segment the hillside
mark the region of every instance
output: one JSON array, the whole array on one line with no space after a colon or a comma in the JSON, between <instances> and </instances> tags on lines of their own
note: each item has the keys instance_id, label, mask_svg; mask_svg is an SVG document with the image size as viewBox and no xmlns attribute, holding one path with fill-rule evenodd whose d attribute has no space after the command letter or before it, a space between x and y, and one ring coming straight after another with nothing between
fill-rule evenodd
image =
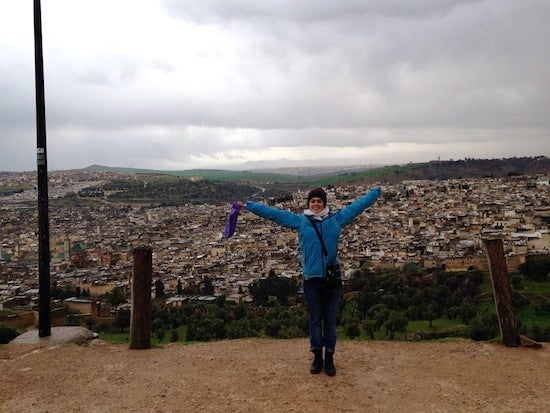
<instances>
[{"instance_id":1,"label":"hillside","mask_svg":"<svg viewBox=\"0 0 550 413\"><path fill-rule=\"evenodd\" d=\"M501 159L471 159L444 161L434 161L426 163L413 163L405 165L395 165L361 171L349 172L344 172L327 176L317 177L310 182L311 185L325 185L345 182L366 184L373 183L397 183L408 180L435 180L481 178L510 178L524 175L533 176L550 174L550 158L542 156L538 157L532 157Z\"/></svg>"},{"instance_id":2,"label":"hillside","mask_svg":"<svg viewBox=\"0 0 550 413\"><path fill-rule=\"evenodd\" d=\"M116 179L103 185L102 189L116 192L106 197L111 202L134 203L132 202L168 205L177 205L189 203L223 203L230 199L248 199L256 193L266 198L284 199L294 192L316 186L326 186L334 184L391 184L409 180L430 180L491 177L491 178L512 178L519 175L550 175L550 158L542 157L481 160L471 159L388 166L379 168L344 170L333 170L324 174L319 174L319 168L311 168L312 175L288 175L247 171L240 172L216 170L160 171L104 167L96 165L89 167L83 171L102 171L122 173L124 178ZM303 167L299 170L305 174L308 168ZM190 180L190 176L203 178Z\"/></svg>"},{"instance_id":3,"label":"hillside","mask_svg":"<svg viewBox=\"0 0 550 413\"><path fill-rule=\"evenodd\" d=\"M183 177L201 177L207 180L271 184L291 183L304 185L324 182L329 183L347 182L366 179L370 180L390 182L396 182L413 179L445 179L478 178L486 177L501 178L519 175L527 175L550 174L550 158L544 156L496 159L477 159L467 158L463 160L435 161L424 163L411 163L404 165L391 165L380 167L367 166L361 167L357 166L352 169L332 167L325 172L319 167L299 167L300 174L293 174L289 168L274 169L267 173L260 170L236 171L200 169L177 171L165 171L108 167L97 165L90 166L82 170L91 172L106 171L130 174L162 174Z\"/></svg>"},{"instance_id":4,"label":"hillside","mask_svg":"<svg viewBox=\"0 0 550 413\"><path fill-rule=\"evenodd\" d=\"M213 169L168 170L158 170L142 169L119 167L112 167L97 165L92 165L77 171L86 172L113 172L125 174L140 175L170 175L185 178L200 177L208 180L217 181L245 182L250 183L269 182L276 181L281 182L292 181L295 179L288 175L280 173L269 173L250 171L236 171Z\"/></svg>"},{"instance_id":5,"label":"hillside","mask_svg":"<svg viewBox=\"0 0 550 413\"><path fill-rule=\"evenodd\" d=\"M498 159L468 159L452 161L435 161L427 163L410 165L410 169L405 172L406 179L425 179L429 180L442 179L481 178L487 177L494 178L503 178L524 175L537 175L550 173L550 158L542 156L538 157L533 157Z\"/></svg>"},{"instance_id":6,"label":"hillside","mask_svg":"<svg viewBox=\"0 0 550 413\"><path fill-rule=\"evenodd\" d=\"M431 343L423 342L340 341L336 353L337 375L331 378L322 373L316 376L309 374L310 356L306 339L280 340L248 339L184 345L177 343L147 350L129 350L127 346L110 344L97 340L86 346L67 344L50 347L12 344L0 346L1 412L232 412L452 412L549 412L550 370L550 351L546 345L540 349L510 348L494 343L464 341Z\"/></svg>"},{"instance_id":7,"label":"hillside","mask_svg":"<svg viewBox=\"0 0 550 413\"><path fill-rule=\"evenodd\" d=\"M333 184L352 183L370 184L375 183L396 183L407 180L433 180L479 178L507 178L523 175L550 175L550 158L543 156L529 157L498 159L477 159L467 158L463 160L435 161L424 163L411 163L404 165L391 165L380 167L367 166L343 167L339 169L335 167L326 168L325 173L321 167L311 167L271 169L269 173L261 170L235 171L201 169L177 171L165 171L109 167L94 165L81 170L85 172L115 172L143 178L147 176L157 175L172 176L181 178L200 177L208 181L239 183L260 187L274 193L269 195L277 197L282 194L313 186L325 186Z\"/></svg>"}]
</instances>

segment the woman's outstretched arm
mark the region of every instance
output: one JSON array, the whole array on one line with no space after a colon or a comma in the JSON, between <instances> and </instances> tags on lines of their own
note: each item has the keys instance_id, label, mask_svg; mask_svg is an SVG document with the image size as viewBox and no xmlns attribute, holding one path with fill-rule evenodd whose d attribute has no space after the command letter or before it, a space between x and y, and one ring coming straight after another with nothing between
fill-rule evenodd
<instances>
[{"instance_id":1,"label":"woman's outstretched arm","mask_svg":"<svg viewBox=\"0 0 550 413\"><path fill-rule=\"evenodd\" d=\"M295 213L266 205L249 201L245 203L241 201L237 201L241 207L244 207L251 212L261 217L272 221L280 225L288 228L295 229L299 227L301 223L301 220L299 215Z\"/></svg>"}]
</instances>

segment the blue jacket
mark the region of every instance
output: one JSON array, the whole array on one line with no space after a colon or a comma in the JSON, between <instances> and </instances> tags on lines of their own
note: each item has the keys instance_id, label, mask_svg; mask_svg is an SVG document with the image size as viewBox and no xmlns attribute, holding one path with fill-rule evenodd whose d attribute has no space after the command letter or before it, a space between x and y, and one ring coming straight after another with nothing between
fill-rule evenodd
<instances>
[{"instance_id":1,"label":"blue jacket","mask_svg":"<svg viewBox=\"0 0 550 413\"><path fill-rule=\"evenodd\" d=\"M381 189L375 186L371 191L335 213L330 213L321 221L313 219L319 230L328 253L328 259L324 256L320 242L310 219L303 213L298 214L288 211L248 201L246 205L247 209L259 216L272 221L280 225L297 231L299 240L299 247L301 254L301 265L304 278L324 277L327 262L338 263L337 251L339 238L342 228L375 202L381 194Z\"/></svg>"}]
</instances>

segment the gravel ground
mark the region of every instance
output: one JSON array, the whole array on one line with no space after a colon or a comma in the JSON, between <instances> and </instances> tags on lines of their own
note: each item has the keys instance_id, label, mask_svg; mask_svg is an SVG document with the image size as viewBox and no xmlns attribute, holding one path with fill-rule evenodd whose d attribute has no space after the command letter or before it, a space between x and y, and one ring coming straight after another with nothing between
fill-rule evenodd
<instances>
[{"instance_id":1,"label":"gravel ground","mask_svg":"<svg viewBox=\"0 0 550 413\"><path fill-rule=\"evenodd\" d=\"M96 339L83 346L72 343L9 344L0 346L0 412L256 412L515 412L550 412L550 352L547 344L539 348L509 348L496 343L461 341L443 343L376 341L339 341L335 358L337 375L329 378L326 374L312 375L308 371L312 359L306 339L279 340L247 339L188 345L176 343L145 350L131 350L125 345L110 344Z\"/></svg>"}]
</instances>

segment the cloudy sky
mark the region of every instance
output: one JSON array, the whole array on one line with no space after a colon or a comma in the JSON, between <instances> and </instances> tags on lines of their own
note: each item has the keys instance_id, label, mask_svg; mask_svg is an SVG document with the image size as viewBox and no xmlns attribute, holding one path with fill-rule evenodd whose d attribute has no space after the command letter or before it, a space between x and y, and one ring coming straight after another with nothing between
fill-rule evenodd
<instances>
[{"instance_id":1,"label":"cloudy sky","mask_svg":"<svg viewBox=\"0 0 550 413\"><path fill-rule=\"evenodd\" d=\"M42 0L48 170L80 168L93 164L159 169L238 168L245 162L259 162L265 167L281 165L283 161L358 164L388 164L449 159L550 155L550 2L546 0L261 0ZM33 1L0 0L0 171L36 170Z\"/></svg>"}]
</instances>

